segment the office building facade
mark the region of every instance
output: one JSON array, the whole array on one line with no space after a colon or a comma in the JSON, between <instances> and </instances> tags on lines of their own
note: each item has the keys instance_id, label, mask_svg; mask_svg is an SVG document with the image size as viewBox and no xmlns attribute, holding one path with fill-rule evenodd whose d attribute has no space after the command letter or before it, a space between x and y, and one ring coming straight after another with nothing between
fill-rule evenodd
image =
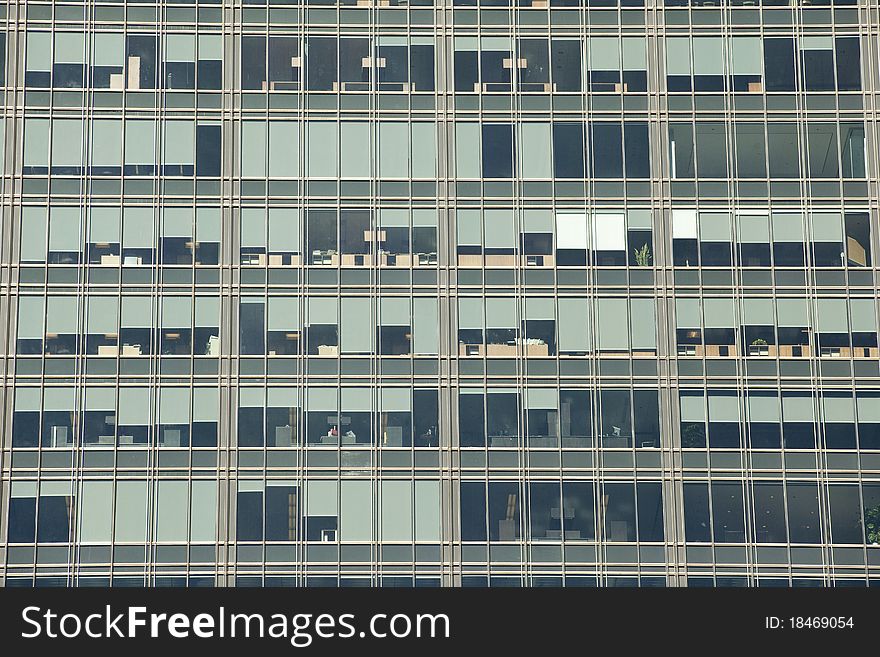
<instances>
[{"instance_id":1,"label":"office building facade","mask_svg":"<svg viewBox=\"0 0 880 657\"><path fill-rule=\"evenodd\" d=\"M878 350L878 6L861 0L520 0L314 0L67 2L2 2L2 201L0 329L5 350L0 408L0 583L15 586L863 586L880 580L880 358Z\"/></svg>"}]
</instances>

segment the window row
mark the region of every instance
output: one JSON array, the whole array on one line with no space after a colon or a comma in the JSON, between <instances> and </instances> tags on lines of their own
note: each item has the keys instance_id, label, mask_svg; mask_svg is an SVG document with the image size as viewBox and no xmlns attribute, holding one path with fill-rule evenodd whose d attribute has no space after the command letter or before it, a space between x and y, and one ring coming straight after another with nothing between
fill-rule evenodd
<instances>
[{"instance_id":1,"label":"window row","mask_svg":"<svg viewBox=\"0 0 880 657\"><path fill-rule=\"evenodd\" d=\"M814 267L870 267L872 263L871 244L871 222L868 212L835 212L817 211L804 214L799 212L744 210L735 213L706 211L678 208L671 211L673 247L673 262L675 266L694 267L700 266L729 267L735 260L743 267L804 267L808 262Z\"/></svg>"},{"instance_id":2,"label":"window row","mask_svg":"<svg viewBox=\"0 0 880 657\"><path fill-rule=\"evenodd\" d=\"M77 543L82 545L111 543L178 542L215 542L217 529L218 486L216 480L162 480L151 482L144 480L84 480L73 491L69 481L16 481L12 486L8 515L8 543ZM435 480L341 480L309 480L304 486L289 481L238 480L235 498L235 536L238 541L290 542L300 540L324 543L343 541L434 542L440 541L440 482Z\"/></svg>"},{"instance_id":3,"label":"window row","mask_svg":"<svg viewBox=\"0 0 880 657\"><path fill-rule=\"evenodd\" d=\"M816 395L810 392L783 391L781 395L774 391L751 391L745 396L729 390L710 390L707 394L698 390L684 390L680 392L681 435L682 447L690 448L741 448L744 443L755 449L816 449L818 445L828 449L880 449L880 395L872 391L857 392L854 399L849 391L826 391Z\"/></svg>"},{"instance_id":4,"label":"window row","mask_svg":"<svg viewBox=\"0 0 880 657\"><path fill-rule=\"evenodd\" d=\"M707 297L701 299L680 297L675 300L677 349L679 356L720 356L809 357L813 356L879 358L877 337L878 327L874 298L839 298L821 297L814 300L800 297L755 298Z\"/></svg>"},{"instance_id":5,"label":"window row","mask_svg":"<svg viewBox=\"0 0 880 657\"><path fill-rule=\"evenodd\" d=\"M865 140L864 123L786 122L750 123L738 122L731 125L720 122L698 121L694 123L671 123L668 128L668 140L670 175L672 179L723 178L763 179L770 178L853 179L866 177Z\"/></svg>"},{"instance_id":6,"label":"window row","mask_svg":"<svg viewBox=\"0 0 880 657\"><path fill-rule=\"evenodd\" d=\"M220 34L169 33L164 35L112 32L27 32L25 87L31 88L162 89L221 90L223 83L223 42ZM667 90L674 92L853 91L861 90L861 50L859 37L807 36L800 37L719 36L667 37L664 42ZM366 91L433 92L435 88L435 38L429 35L364 37L247 35L240 36L241 88L245 90L284 91ZM647 92L647 41L644 37L532 38L457 36L453 38L454 88L456 92Z\"/></svg>"},{"instance_id":7,"label":"window row","mask_svg":"<svg viewBox=\"0 0 880 657\"><path fill-rule=\"evenodd\" d=\"M591 481L535 482L525 484L514 481L464 481L460 483L461 540L466 542L543 541L594 541L600 538L607 542L663 542L665 537L662 484L658 482L605 482L599 485Z\"/></svg>"},{"instance_id":8,"label":"window row","mask_svg":"<svg viewBox=\"0 0 880 657\"><path fill-rule=\"evenodd\" d=\"M685 539L689 542L740 543L745 542L815 544L825 543L878 545L880 541L880 484L832 484L820 487L814 482L761 480L753 482L729 481L706 483L684 483L683 490Z\"/></svg>"}]
</instances>

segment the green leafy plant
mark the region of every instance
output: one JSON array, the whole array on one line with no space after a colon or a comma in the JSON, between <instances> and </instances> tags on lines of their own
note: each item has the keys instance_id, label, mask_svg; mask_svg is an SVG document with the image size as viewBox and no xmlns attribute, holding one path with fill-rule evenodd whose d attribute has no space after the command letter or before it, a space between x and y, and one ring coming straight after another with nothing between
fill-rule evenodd
<instances>
[{"instance_id":1,"label":"green leafy plant","mask_svg":"<svg viewBox=\"0 0 880 657\"><path fill-rule=\"evenodd\" d=\"M768 345L767 341L762 338L755 338L751 343L752 346L766 346Z\"/></svg>"},{"instance_id":2,"label":"green leafy plant","mask_svg":"<svg viewBox=\"0 0 880 657\"><path fill-rule=\"evenodd\" d=\"M868 544L876 544L880 543L880 505L878 505L865 509L865 531L866 539Z\"/></svg>"},{"instance_id":3,"label":"green leafy plant","mask_svg":"<svg viewBox=\"0 0 880 657\"><path fill-rule=\"evenodd\" d=\"M645 267L650 266L652 262L652 254L647 243L638 249L634 249L634 257L638 266Z\"/></svg>"},{"instance_id":4,"label":"green leafy plant","mask_svg":"<svg viewBox=\"0 0 880 657\"><path fill-rule=\"evenodd\" d=\"M701 447L705 445L705 426L701 423L682 423L681 437L682 447L689 448Z\"/></svg>"}]
</instances>

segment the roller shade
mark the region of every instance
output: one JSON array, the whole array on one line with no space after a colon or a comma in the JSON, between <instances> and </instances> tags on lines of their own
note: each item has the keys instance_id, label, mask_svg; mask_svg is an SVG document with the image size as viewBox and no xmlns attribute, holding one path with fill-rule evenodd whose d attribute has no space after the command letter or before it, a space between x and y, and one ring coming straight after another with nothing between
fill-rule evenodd
<instances>
[{"instance_id":1,"label":"roller shade","mask_svg":"<svg viewBox=\"0 0 880 657\"><path fill-rule=\"evenodd\" d=\"M29 412L39 411L41 406L41 396L39 388L23 388L19 387L15 389L14 411L19 412Z\"/></svg>"},{"instance_id":2,"label":"roller shade","mask_svg":"<svg viewBox=\"0 0 880 657\"><path fill-rule=\"evenodd\" d=\"M85 405L84 407L86 411L105 411L111 413L115 411L117 405L116 400L116 390L112 388L87 388L85 392Z\"/></svg>"},{"instance_id":3,"label":"roller shade","mask_svg":"<svg viewBox=\"0 0 880 657\"><path fill-rule=\"evenodd\" d=\"M439 318L437 300L433 298L413 298L413 352L417 354L437 354L439 342Z\"/></svg>"},{"instance_id":4,"label":"roller shade","mask_svg":"<svg viewBox=\"0 0 880 657\"><path fill-rule=\"evenodd\" d=\"M845 333L849 331L847 316L847 305L845 299L835 298L831 299L827 298L821 298L816 300L816 304L818 317L817 327L819 332L826 333Z\"/></svg>"},{"instance_id":5,"label":"roller shade","mask_svg":"<svg viewBox=\"0 0 880 657\"><path fill-rule=\"evenodd\" d=\"M163 237L174 237L191 239L193 235L194 225L194 213L192 207L164 207L162 214L162 233Z\"/></svg>"},{"instance_id":6,"label":"roller shade","mask_svg":"<svg viewBox=\"0 0 880 657\"><path fill-rule=\"evenodd\" d=\"M808 302L807 298L780 298L776 299L777 320L778 327L807 327L811 326Z\"/></svg>"},{"instance_id":7,"label":"roller shade","mask_svg":"<svg viewBox=\"0 0 880 657\"><path fill-rule=\"evenodd\" d=\"M319 411L336 412L339 406L338 397L338 389L334 388L309 388L307 391L307 411Z\"/></svg>"},{"instance_id":8,"label":"roller shade","mask_svg":"<svg viewBox=\"0 0 880 657\"><path fill-rule=\"evenodd\" d=\"M656 348L656 312L654 299L634 298L630 300L631 308L631 315L633 319L631 330L632 332L632 348L637 350L640 349L652 350Z\"/></svg>"},{"instance_id":9,"label":"roller shade","mask_svg":"<svg viewBox=\"0 0 880 657\"><path fill-rule=\"evenodd\" d=\"M144 120L125 120L125 164L147 164L155 162L155 138L156 122Z\"/></svg>"},{"instance_id":10,"label":"roller shade","mask_svg":"<svg viewBox=\"0 0 880 657\"><path fill-rule=\"evenodd\" d=\"M676 298L675 302L676 320L676 328L698 328L702 326L702 316L700 302L699 298Z\"/></svg>"},{"instance_id":11,"label":"roller shade","mask_svg":"<svg viewBox=\"0 0 880 657\"><path fill-rule=\"evenodd\" d=\"M517 319L517 304L516 299L510 298L487 298L485 302L486 304L486 322L487 328L516 328L519 323Z\"/></svg>"},{"instance_id":12,"label":"roller shade","mask_svg":"<svg viewBox=\"0 0 880 657\"><path fill-rule=\"evenodd\" d=\"M81 208L63 207L50 207L49 218L49 251L63 252L80 251L81 247Z\"/></svg>"},{"instance_id":13,"label":"roller shade","mask_svg":"<svg viewBox=\"0 0 880 657\"><path fill-rule=\"evenodd\" d=\"M492 248L513 249L516 245L516 240L514 222L512 211L508 210L486 210L484 214L485 228L485 247Z\"/></svg>"},{"instance_id":14,"label":"roller shade","mask_svg":"<svg viewBox=\"0 0 880 657\"><path fill-rule=\"evenodd\" d=\"M333 122L307 122L308 144L308 176L313 177L337 177L338 173L337 168L338 139L337 134L337 124Z\"/></svg>"},{"instance_id":15,"label":"roller shade","mask_svg":"<svg viewBox=\"0 0 880 657\"><path fill-rule=\"evenodd\" d=\"M852 332L877 332L877 325L874 301L872 298L851 298L849 302L850 306L851 322L850 321Z\"/></svg>"},{"instance_id":16,"label":"roller shade","mask_svg":"<svg viewBox=\"0 0 880 657\"><path fill-rule=\"evenodd\" d=\"M292 121L269 121L269 177L296 177L300 175L300 146L299 123Z\"/></svg>"},{"instance_id":17,"label":"roller shade","mask_svg":"<svg viewBox=\"0 0 880 657\"><path fill-rule=\"evenodd\" d=\"M750 422L774 423L778 423L780 419L779 399L776 393L762 392L751 392L748 397L748 417Z\"/></svg>"},{"instance_id":18,"label":"roller shade","mask_svg":"<svg viewBox=\"0 0 880 657\"><path fill-rule=\"evenodd\" d=\"M155 511L156 535L156 541L187 541L187 521L189 505L189 486L187 481L169 480L159 480L157 484L157 507Z\"/></svg>"},{"instance_id":19,"label":"roller shade","mask_svg":"<svg viewBox=\"0 0 880 657\"><path fill-rule=\"evenodd\" d=\"M858 419L859 423L880 423L880 393L876 392L856 392L856 400Z\"/></svg>"},{"instance_id":20,"label":"roller shade","mask_svg":"<svg viewBox=\"0 0 880 657\"><path fill-rule=\"evenodd\" d=\"M380 392L381 406L381 410L387 412L407 412L412 410L411 391L409 388L382 388Z\"/></svg>"},{"instance_id":21,"label":"roller shade","mask_svg":"<svg viewBox=\"0 0 880 657\"><path fill-rule=\"evenodd\" d=\"M852 397L847 393L831 393L825 392L822 397L823 418L825 422L838 423L849 423L854 422L854 406Z\"/></svg>"},{"instance_id":22,"label":"roller shade","mask_svg":"<svg viewBox=\"0 0 880 657\"><path fill-rule=\"evenodd\" d=\"M401 480L382 480L381 485L381 541L404 541L408 542L412 540L413 526L413 501L412 496L413 482Z\"/></svg>"},{"instance_id":23,"label":"roller shade","mask_svg":"<svg viewBox=\"0 0 880 657\"><path fill-rule=\"evenodd\" d=\"M743 298L742 303L743 317L742 322L744 325L757 326L767 326L774 325L774 307L773 300L768 298Z\"/></svg>"},{"instance_id":24,"label":"roller shade","mask_svg":"<svg viewBox=\"0 0 880 657\"><path fill-rule=\"evenodd\" d=\"M94 296L88 298L87 317L87 334L111 334L117 332L118 322L118 297Z\"/></svg>"},{"instance_id":25,"label":"roller shade","mask_svg":"<svg viewBox=\"0 0 880 657\"><path fill-rule=\"evenodd\" d=\"M733 298L714 298L708 297L703 299L704 317L704 324L706 328L734 328L737 324L735 317L735 306Z\"/></svg>"},{"instance_id":26,"label":"roller shade","mask_svg":"<svg viewBox=\"0 0 880 657\"><path fill-rule=\"evenodd\" d=\"M521 123L519 129L520 147L519 151L521 160L520 175L524 178L552 178L551 148L552 134L551 123Z\"/></svg>"},{"instance_id":27,"label":"roller shade","mask_svg":"<svg viewBox=\"0 0 880 657\"><path fill-rule=\"evenodd\" d=\"M122 321L121 325L126 328L150 328L153 322L152 318L153 310L153 299L149 297L140 297L122 296Z\"/></svg>"},{"instance_id":28,"label":"roller shade","mask_svg":"<svg viewBox=\"0 0 880 657\"><path fill-rule=\"evenodd\" d=\"M337 481L317 480L307 480L306 485L305 516L336 516L338 513L338 485Z\"/></svg>"},{"instance_id":29,"label":"roller shade","mask_svg":"<svg viewBox=\"0 0 880 657\"><path fill-rule=\"evenodd\" d=\"M590 37L588 43L588 54L591 70L601 70L603 71L612 70L616 71L620 69L620 40L612 37Z\"/></svg>"},{"instance_id":30,"label":"roller shade","mask_svg":"<svg viewBox=\"0 0 880 657\"><path fill-rule=\"evenodd\" d=\"M215 388L193 388L192 392L193 398L193 405L192 416L193 422L217 422L219 419L219 390Z\"/></svg>"},{"instance_id":31,"label":"roller shade","mask_svg":"<svg viewBox=\"0 0 880 657\"><path fill-rule=\"evenodd\" d=\"M371 300L367 298L342 298L342 309L340 338L342 351L346 353L368 353L372 351L372 338L375 324L371 316Z\"/></svg>"},{"instance_id":32,"label":"roller shade","mask_svg":"<svg viewBox=\"0 0 880 657\"><path fill-rule=\"evenodd\" d=\"M412 222L414 227L431 227L436 228L438 225L438 211L435 209L413 209L412 214Z\"/></svg>"},{"instance_id":33,"label":"roller shade","mask_svg":"<svg viewBox=\"0 0 880 657\"><path fill-rule=\"evenodd\" d=\"M163 121L165 135L164 156L164 162L171 164L178 164L193 165L195 160L196 134L195 123L191 121Z\"/></svg>"},{"instance_id":34,"label":"roller shade","mask_svg":"<svg viewBox=\"0 0 880 657\"><path fill-rule=\"evenodd\" d=\"M607 350L628 350L630 333L627 300L615 298L598 298L597 304L598 340L600 349Z\"/></svg>"},{"instance_id":35,"label":"roller shade","mask_svg":"<svg viewBox=\"0 0 880 657\"><path fill-rule=\"evenodd\" d=\"M246 177L266 177L267 124L262 122L246 121L241 123L241 176Z\"/></svg>"},{"instance_id":36,"label":"roller shade","mask_svg":"<svg viewBox=\"0 0 880 657\"><path fill-rule=\"evenodd\" d=\"M120 426L145 426L150 425L151 395L151 388L141 387L120 387L119 396L117 421Z\"/></svg>"},{"instance_id":37,"label":"roller shade","mask_svg":"<svg viewBox=\"0 0 880 657\"><path fill-rule=\"evenodd\" d=\"M705 398L702 392L696 393L685 392L683 390L680 394L680 406L681 422L694 423L703 423L706 417Z\"/></svg>"},{"instance_id":38,"label":"roller shade","mask_svg":"<svg viewBox=\"0 0 880 657\"><path fill-rule=\"evenodd\" d=\"M759 76L763 74L762 59L762 41L760 37L756 36L734 36L730 38L730 47L732 55L732 71L734 75L755 76Z\"/></svg>"},{"instance_id":39,"label":"roller shade","mask_svg":"<svg viewBox=\"0 0 880 657\"><path fill-rule=\"evenodd\" d=\"M457 240L458 245L466 245L471 246L482 245L482 229L480 213L478 210L456 210L456 218Z\"/></svg>"},{"instance_id":40,"label":"roller shade","mask_svg":"<svg viewBox=\"0 0 880 657\"><path fill-rule=\"evenodd\" d=\"M191 297L164 297L162 300L162 312L161 325L165 328L177 328L190 327L192 324L192 301Z\"/></svg>"},{"instance_id":41,"label":"roller shade","mask_svg":"<svg viewBox=\"0 0 880 657\"><path fill-rule=\"evenodd\" d=\"M737 214L738 230L738 238L741 243L754 243L765 244L770 242L769 214Z\"/></svg>"},{"instance_id":42,"label":"roller shade","mask_svg":"<svg viewBox=\"0 0 880 657\"><path fill-rule=\"evenodd\" d=\"M420 122L410 123L412 146L411 174L413 178L436 178L435 166L437 158L436 129L436 123Z\"/></svg>"},{"instance_id":43,"label":"roller shade","mask_svg":"<svg viewBox=\"0 0 880 657\"><path fill-rule=\"evenodd\" d=\"M55 63L74 64L81 64L84 62L85 50L84 46L85 42L85 35L81 32L55 32L55 38L54 59Z\"/></svg>"},{"instance_id":44,"label":"roller shade","mask_svg":"<svg viewBox=\"0 0 880 657\"><path fill-rule=\"evenodd\" d=\"M154 238L154 221L152 208L146 207L136 207L126 206L123 210L123 245L127 248L153 248L155 243Z\"/></svg>"},{"instance_id":45,"label":"roller shade","mask_svg":"<svg viewBox=\"0 0 880 657\"><path fill-rule=\"evenodd\" d=\"M715 36L711 37L693 37L693 51L694 75L724 75L724 45L721 36Z\"/></svg>"},{"instance_id":46,"label":"roller shade","mask_svg":"<svg viewBox=\"0 0 880 657\"><path fill-rule=\"evenodd\" d=\"M221 238L221 220L222 220L220 208L210 207L198 207L196 210L196 237L197 241L211 243L220 242Z\"/></svg>"},{"instance_id":47,"label":"roller shade","mask_svg":"<svg viewBox=\"0 0 880 657\"><path fill-rule=\"evenodd\" d=\"M336 298L308 298L308 321L309 325L336 325L338 322L338 304Z\"/></svg>"},{"instance_id":48,"label":"roller shade","mask_svg":"<svg viewBox=\"0 0 880 657\"><path fill-rule=\"evenodd\" d=\"M812 231L812 237L814 242L843 242L843 233L841 221L842 217L840 213L810 213L810 220Z\"/></svg>"},{"instance_id":49,"label":"roller shade","mask_svg":"<svg viewBox=\"0 0 880 657\"><path fill-rule=\"evenodd\" d=\"M409 227L409 210L403 209L381 208L378 213L380 227Z\"/></svg>"},{"instance_id":50,"label":"roller shade","mask_svg":"<svg viewBox=\"0 0 880 657\"><path fill-rule=\"evenodd\" d=\"M588 246L587 222L585 213L556 213L556 229L557 249L569 249L586 250Z\"/></svg>"},{"instance_id":51,"label":"roller shade","mask_svg":"<svg viewBox=\"0 0 880 657\"><path fill-rule=\"evenodd\" d=\"M700 234L701 241L724 242L731 242L731 226L730 215L726 213L719 213L699 212Z\"/></svg>"},{"instance_id":52,"label":"roller shade","mask_svg":"<svg viewBox=\"0 0 880 657\"><path fill-rule=\"evenodd\" d=\"M340 540L345 542L350 541L369 541L373 540L372 486L370 481L342 480L340 484Z\"/></svg>"},{"instance_id":53,"label":"roller shade","mask_svg":"<svg viewBox=\"0 0 880 657\"><path fill-rule=\"evenodd\" d=\"M123 140L122 121L114 119L94 119L92 123L91 135L92 153L91 165L99 167L121 167L123 159Z\"/></svg>"},{"instance_id":54,"label":"roller shade","mask_svg":"<svg viewBox=\"0 0 880 657\"><path fill-rule=\"evenodd\" d=\"M265 248L267 244L266 212L264 208L242 208L241 213L241 246L244 248Z\"/></svg>"},{"instance_id":55,"label":"roller shade","mask_svg":"<svg viewBox=\"0 0 880 657\"><path fill-rule=\"evenodd\" d=\"M527 388L525 398L525 407L528 409L548 409L546 410L558 409L558 396L556 388Z\"/></svg>"},{"instance_id":56,"label":"roller shade","mask_svg":"<svg viewBox=\"0 0 880 657\"><path fill-rule=\"evenodd\" d=\"M559 298L558 303L558 320L557 324L559 337L559 350L565 352L590 352L590 335L589 300L582 299Z\"/></svg>"},{"instance_id":57,"label":"roller shade","mask_svg":"<svg viewBox=\"0 0 880 657\"><path fill-rule=\"evenodd\" d=\"M673 209L671 213L673 239L697 239L697 214L695 210L685 209Z\"/></svg>"},{"instance_id":58,"label":"roller shade","mask_svg":"<svg viewBox=\"0 0 880 657\"><path fill-rule=\"evenodd\" d=\"M295 388L270 387L267 391L267 407L274 408L297 408L300 406L299 399L299 390Z\"/></svg>"},{"instance_id":59,"label":"roller shade","mask_svg":"<svg viewBox=\"0 0 880 657\"><path fill-rule=\"evenodd\" d=\"M208 328L219 327L220 307L220 299L216 297L196 297L195 302L195 327Z\"/></svg>"},{"instance_id":60,"label":"roller shade","mask_svg":"<svg viewBox=\"0 0 880 657\"><path fill-rule=\"evenodd\" d=\"M121 230L121 207L113 207L93 206L90 211L89 224L89 242L94 243L107 243L112 244L120 242Z\"/></svg>"},{"instance_id":61,"label":"roller shade","mask_svg":"<svg viewBox=\"0 0 880 657\"><path fill-rule=\"evenodd\" d=\"M522 212L522 231L528 233L553 233L553 215L550 210L532 209L524 209Z\"/></svg>"},{"instance_id":62,"label":"roller shade","mask_svg":"<svg viewBox=\"0 0 880 657\"><path fill-rule=\"evenodd\" d=\"M739 422L740 416L738 396L734 393L722 393L710 391L708 399L709 418L710 422Z\"/></svg>"},{"instance_id":63,"label":"roller shade","mask_svg":"<svg viewBox=\"0 0 880 657\"><path fill-rule=\"evenodd\" d=\"M801 214L795 213L773 213L771 216L771 222L774 242L804 242L804 235L803 218Z\"/></svg>"},{"instance_id":64,"label":"roller shade","mask_svg":"<svg viewBox=\"0 0 880 657\"><path fill-rule=\"evenodd\" d=\"M99 32L92 35L94 47L94 57L93 61L95 66L116 66L120 67L124 65L124 34L115 32Z\"/></svg>"},{"instance_id":65,"label":"roller shade","mask_svg":"<svg viewBox=\"0 0 880 657\"><path fill-rule=\"evenodd\" d=\"M689 37L666 37L666 69L667 75L675 75L690 76L691 72L690 41Z\"/></svg>"},{"instance_id":66,"label":"roller shade","mask_svg":"<svg viewBox=\"0 0 880 657\"><path fill-rule=\"evenodd\" d=\"M54 119L52 125L52 166L79 167L83 164L83 121L78 119L69 120L65 119Z\"/></svg>"},{"instance_id":67,"label":"roller shade","mask_svg":"<svg viewBox=\"0 0 880 657\"><path fill-rule=\"evenodd\" d=\"M190 400L191 392L190 388L177 387L175 388L166 387L160 389L159 418L160 424L188 424L190 420Z\"/></svg>"},{"instance_id":68,"label":"roller shade","mask_svg":"<svg viewBox=\"0 0 880 657\"><path fill-rule=\"evenodd\" d=\"M116 505L114 526L115 530L115 541L122 542L144 543L146 539L148 518L147 505L147 497L148 485L146 481L119 480L116 485Z\"/></svg>"},{"instance_id":69,"label":"roller shade","mask_svg":"<svg viewBox=\"0 0 880 657\"><path fill-rule=\"evenodd\" d=\"M341 132L341 177L369 177L371 173L371 145L370 124L366 122L349 122L343 121L340 126Z\"/></svg>"},{"instance_id":70,"label":"roller shade","mask_svg":"<svg viewBox=\"0 0 880 657\"><path fill-rule=\"evenodd\" d=\"M483 299L479 298L460 297L458 300L458 324L460 329L482 329L484 325L483 316Z\"/></svg>"},{"instance_id":71,"label":"roller shade","mask_svg":"<svg viewBox=\"0 0 880 657\"><path fill-rule=\"evenodd\" d=\"M622 47L622 51L623 69L628 71L647 70L646 41L643 37L624 37L621 39Z\"/></svg>"},{"instance_id":72,"label":"roller shade","mask_svg":"<svg viewBox=\"0 0 880 657\"><path fill-rule=\"evenodd\" d=\"M783 393L782 399L783 419L784 422L814 422L815 418L815 408L814 401L810 393Z\"/></svg>"},{"instance_id":73,"label":"roller shade","mask_svg":"<svg viewBox=\"0 0 880 657\"><path fill-rule=\"evenodd\" d=\"M47 71L51 70L51 57L52 49L51 42L52 38L50 32L42 32L28 31L26 39L26 71Z\"/></svg>"},{"instance_id":74,"label":"roller shade","mask_svg":"<svg viewBox=\"0 0 880 657\"><path fill-rule=\"evenodd\" d=\"M44 336L45 302L43 297L29 296L21 296L18 301L18 312L17 335L18 339L31 340L41 340Z\"/></svg>"},{"instance_id":75,"label":"roller shade","mask_svg":"<svg viewBox=\"0 0 880 657\"><path fill-rule=\"evenodd\" d=\"M79 315L78 304L78 299L75 297L65 297L51 296L47 298L46 307L46 333L51 334L68 335L78 333L78 319Z\"/></svg>"},{"instance_id":76,"label":"roller shade","mask_svg":"<svg viewBox=\"0 0 880 657\"><path fill-rule=\"evenodd\" d=\"M76 389L64 387L45 387L43 395L43 407L44 411L73 411L76 406Z\"/></svg>"},{"instance_id":77,"label":"roller shade","mask_svg":"<svg viewBox=\"0 0 880 657\"><path fill-rule=\"evenodd\" d=\"M527 320L556 320L556 301L552 298L530 297L526 297L525 302L525 314Z\"/></svg>"},{"instance_id":78,"label":"roller shade","mask_svg":"<svg viewBox=\"0 0 880 657\"><path fill-rule=\"evenodd\" d=\"M299 305L299 299L295 297L270 297L268 300L268 331L296 331L300 329Z\"/></svg>"},{"instance_id":79,"label":"roller shade","mask_svg":"<svg viewBox=\"0 0 880 657\"><path fill-rule=\"evenodd\" d=\"M595 250L600 251L626 251L626 234L625 215L621 213L595 213L593 217L594 245Z\"/></svg>"},{"instance_id":80,"label":"roller shade","mask_svg":"<svg viewBox=\"0 0 880 657\"><path fill-rule=\"evenodd\" d=\"M441 541L440 496L441 489L439 481L427 480L416 480L414 484L416 509L415 514L415 540L423 542L437 542Z\"/></svg>"},{"instance_id":81,"label":"roller shade","mask_svg":"<svg viewBox=\"0 0 880 657\"><path fill-rule=\"evenodd\" d=\"M386 178L405 178L409 176L410 131L409 124L402 122L379 122L379 176Z\"/></svg>"},{"instance_id":82,"label":"roller shade","mask_svg":"<svg viewBox=\"0 0 880 657\"><path fill-rule=\"evenodd\" d=\"M166 60L170 62L195 62L196 34L181 34L171 33L166 35L165 39L166 51Z\"/></svg>"},{"instance_id":83,"label":"roller shade","mask_svg":"<svg viewBox=\"0 0 880 657\"><path fill-rule=\"evenodd\" d=\"M406 298L390 297L384 297L380 299L379 318L379 324L382 326L402 326L407 327L411 326L411 321L410 300Z\"/></svg>"}]
</instances>

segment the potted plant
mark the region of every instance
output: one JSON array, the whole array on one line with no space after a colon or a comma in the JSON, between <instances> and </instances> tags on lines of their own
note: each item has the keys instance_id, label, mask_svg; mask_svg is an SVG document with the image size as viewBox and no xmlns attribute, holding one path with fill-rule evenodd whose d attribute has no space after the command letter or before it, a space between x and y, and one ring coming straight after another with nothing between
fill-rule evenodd
<instances>
[{"instance_id":1,"label":"potted plant","mask_svg":"<svg viewBox=\"0 0 880 657\"><path fill-rule=\"evenodd\" d=\"M866 542L871 545L876 545L880 544L880 504L865 509L864 517L865 519L865 532Z\"/></svg>"},{"instance_id":2,"label":"potted plant","mask_svg":"<svg viewBox=\"0 0 880 657\"><path fill-rule=\"evenodd\" d=\"M634 249L634 257L638 266L643 267L651 266L652 260L652 255L649 247L646 242L640 249Z\"/></svg>"}]
</instances>

